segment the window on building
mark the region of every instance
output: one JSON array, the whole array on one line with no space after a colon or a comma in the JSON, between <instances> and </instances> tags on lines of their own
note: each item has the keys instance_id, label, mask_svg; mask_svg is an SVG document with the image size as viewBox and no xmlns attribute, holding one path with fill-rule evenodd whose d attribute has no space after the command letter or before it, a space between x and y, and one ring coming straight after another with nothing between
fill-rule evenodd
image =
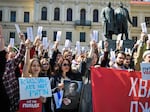
<instances>
[{"instance_id":1,"label":"window on building","mask_svg":"<svg viewBox=\"0 0 150 112\"><path fill-rule=\"evenodd\" d=\"M2 10L0 10L0 21L2 21Z\"/></svg>"},{"instance_id":2,"label":"window on building","mask_svg":"<svg viewBox=\"0 0 150 112\"><path fill-rule=\"evenodd\" d=\"M42 31L42 37L47 37L47 32L46 31Z\"/></svg>"},{"instance_id":3,"label":"window on building","mask_svg":"<svg viewBox=\"0 0 150 112\"><path fill-rule=\"evenodd\" d=\"M53 41L56 41L57 31L54 31L53 34Z\"/></svg>"},{"instance_id":4,"label":"window on building","mask_svg":"<svg viewBox=\"0 0 150 112\"><path fill-rule=\"evenodd\" d=\"M86 40L86 33L84 32L80 32L80 42L85 42Z\"/></svg>"},{"instance_id":5,"label":"window on building","mask_svg":"<svg viewBox=\"0 0 150 112\"><path fill-rule=\"evenodd\" d=\"M80 18L81 24L84 24L86 19L86 10L85 9L81 9L80 12Z\"/></svg>"},{"instance_id":6,"label":"window on building","mask_svg":"<svg viewBox=\"0 0 150 112\"><path fill-rule=\"evenodd\" d=\"M10 37L8 38L15 38L15 32L10 32Z\"/></svg>"},{"instance_id":7,"label":"window on building","mask_svg":"<svg viewBox=\"0 0 150 112\"><path fill-rule=\"evenodd\" d=\"M16 11L11 11L10 18L11 23L12 22L16 22Z\"/></svg>"},{"instance_id":8,"label":"window on building","mask_svg":"<svg viewBox=\"0 0 150 112\"><path fill-rule=\"evenodd\" d=\"M45 7L43 7L41 11L41 20L47 20L47 8Z\"/></svg>"},{"instance_id":9,"label":"window on building","mask_svg":"<svg viewBox=\"0 0 150 112\"><path fill-rule=\"evenodd\" d=\"M93 12L93 22L98 22L99 17L98 10L96 8Z\"/></svg>"},{"instance_id":10,"label":"window on building","mask_svg":"<svg viewBox=\"0 0 150 112\"><path fill-rule=\"evenodd\" d=\"M133 23L133 27L137 27L137 20L138 20L137 16L133 16L132 19Z\"/></svg>"},{"instance_id":11,"label":"window on building","mask_svg":"<svg viewBox=\"0 0 150 112\"><path fill-rule=\"evenodd\" d=\"M146 26L149 27L150 27L150 17L145 17Z\"/></svg>"},{"instance_id":12,"label":"window on building","mask_svg":"<svg viewBox=\"0 0 150 112\"><path fill-rule=\"evenodd\" d=\"M72 10L73 9L69 8L67 10L67 21L72 21Z\"/></svg>"},{"instance_id":13,"label":"window on building","mask_svg":"<svg viewBox=\"0 0 150 112\"><path fill-rule=\"evenodd\" d=\"M66 39L70 39L68 40L72 41L72 32L66 32Z\"/></svg>"},{"instance_id":14,"label":"window on building","mask_svg":"<svg viewBox=\"0 0 150 112\"><path fill-rule=\"evenodd\" d=\"M29 22L29 12L24 12L24 22Z\"/></svg>"},{"instance_id":15,"label":"window on building","mask_svg":"<svg viewBox=\"0 0 150 112\"><path fill-rule=\"evenodd\" d=\"M59 21L60 19L60 9L59 8L55 8L54 11L54 19L55 21Z\"/></svg>"}]
</instances>

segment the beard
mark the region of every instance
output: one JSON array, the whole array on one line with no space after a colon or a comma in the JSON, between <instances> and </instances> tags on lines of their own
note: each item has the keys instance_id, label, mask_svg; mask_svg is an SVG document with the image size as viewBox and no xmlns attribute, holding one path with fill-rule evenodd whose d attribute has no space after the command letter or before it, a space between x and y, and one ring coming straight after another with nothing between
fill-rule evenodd
<instances>
[{"instance_id":1,"label":"beard","mask_svg":"<svg viewBox=\"0 0 150 112\"><path fill-rule=\"evenodd\" d=\"M123 63L119 63L117 62L115 63L119 66L123 66Z\"/></svg>"}]
</instances>

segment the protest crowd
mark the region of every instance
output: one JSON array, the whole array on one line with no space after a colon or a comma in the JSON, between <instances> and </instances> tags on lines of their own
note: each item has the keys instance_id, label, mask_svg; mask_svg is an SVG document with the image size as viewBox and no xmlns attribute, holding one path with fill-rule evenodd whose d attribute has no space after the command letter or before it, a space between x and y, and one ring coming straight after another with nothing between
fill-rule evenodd
<instances>
[{"instance_id":1,"label":"protest crowd","mask_svg":"<svg viewBox=\"0 0 150 112\"><path fill-rule=\"evenodd\" d=\"M45 46L42 38L38 34L32 43L29 38L25 39L24 33L19 32L18 35L21 41L20 46L17 51L10 45L6 46L5 41L5 37L3 37L3 30L1 25L0 28L0 100L1 109L4 112L92 112L92 99L91 76L90 66L99 67L103 67L111 69L125 70L129 72L136 71L140 71L140 63L150 63L150 41L147 34L143 32L139 33L139 38L132 49L123 49L122 40L117 38L116 43L116 49L109 49L109 44L107 40L103 40L103 46L101 42L98 43L92 38L89 44L90 46L89 50L81 49L80 42L77 42L75 49L71 49L71 42L68 40L66 40L65 45L63 49L59 49L59 39L56 40L52 48L49 46ZM41 96L35 100L40 104L41 109L35 107L32 111L19 109L23 107L21 102L26 102L24 101L32 102L33 99L20 100L19 96L19 80L17 79L22 78L35 78L45 77L49 78L52 96L48 97ZM80 91L77 96L73 93L71 91L78 88L75 82L70 85L70 89L70 93L61 94L60 92L65 90L64 80L71 81L77 81L82 82L82 86ZM56 101L54 95L57 92L58 100ZM61 102L58 106L56 102L61 98Z\"/></svg>"}]
</instances>

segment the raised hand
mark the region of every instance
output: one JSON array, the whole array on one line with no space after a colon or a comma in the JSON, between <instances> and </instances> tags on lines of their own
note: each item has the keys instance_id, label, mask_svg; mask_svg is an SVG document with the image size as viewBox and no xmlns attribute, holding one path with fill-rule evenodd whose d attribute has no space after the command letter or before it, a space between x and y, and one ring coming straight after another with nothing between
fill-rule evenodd
<instances>
[{"instance_id":1,"label":"raised hand","mask_svg":"<svg viewBox=\"0 0 150 112\"><path fill-rule=\"evenodd\" d=\"M25 37L23 33L19 33L19 37L21 40L21 42L25 43Z\"/></svg>"}]
</instances>

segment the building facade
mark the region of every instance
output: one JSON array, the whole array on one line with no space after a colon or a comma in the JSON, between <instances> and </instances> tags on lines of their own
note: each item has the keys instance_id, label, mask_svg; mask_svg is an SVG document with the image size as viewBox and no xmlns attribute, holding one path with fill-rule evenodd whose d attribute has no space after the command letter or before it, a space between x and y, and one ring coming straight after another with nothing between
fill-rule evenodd
<instances>
[{"instance_id":1,"label":"building facade","mask_svg":"<svg viewBox=\"0 0 150 112\"><path fill-rule=\"evenodd\" d=\"M91 40L90 34L91 34L93 30L97 30L99 34L99 39L100 41L103 37L103 32L102 23L100 15L103 8L106 7L107 3L110 0L0 0L0 23L3 26L5 39L7 44L9 43L10 38L15 38L15 44L17 45L19 42L18 36L14 24L18 24L19 25L22 32L26 34L26 28L28 27L32 27L33 29L34 37L35 35L36 37L37 33L38 26L43 26L43 30L42 35L44 37L48 37L48 39L52 41L52 42L56 40L56 37L57 31L62 31L62 34L60 44L63 45L66 39L70 39L72 41L72 45L76 45L76 41L80 41L82 46L87 45L89 45L89 41ZM133 18L135 26L133 28L130 24L129 27L129 36L131 39L139 36L141 30L140 23L144 21L146 17L150 17L149 13L150 15L149 5L144 5L144 8L139 9L138 6L143 7L139 4L131 3L131 1L129 0L123 0L120 2L123 2L124 6L128 9L131 14L132 19ZM112 6L114 9L118 7L118 2L119 4L120 0L115 0L111 1ZM114 34L113 39L117 38ZM137 21L137 25L135 24Z\"/></svg>"}]
</instances>

